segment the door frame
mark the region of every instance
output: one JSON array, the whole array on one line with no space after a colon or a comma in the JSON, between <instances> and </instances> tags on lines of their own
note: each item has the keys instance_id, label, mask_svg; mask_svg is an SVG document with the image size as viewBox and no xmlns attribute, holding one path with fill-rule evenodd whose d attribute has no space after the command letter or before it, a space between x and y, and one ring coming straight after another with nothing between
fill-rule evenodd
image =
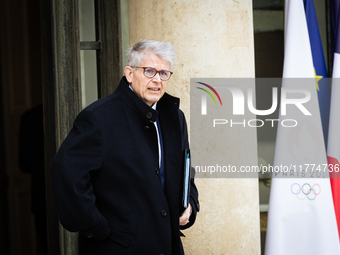
<instances>
[{"instance_id":1,"label":"door frame","mask_svg":"<svg viewBox=\"0 0 340 255\"><path fill-rule=\"evenodd\" d=\"M98 92L99 97L112 93L118 85L122 72L120 13L120 0L94 0L96 16L96 42L79 42L79 18L78 1L41 0L42 63L45 143L46 173L47 218L48 234L48 249L50 255L65 254L78 254L78 237L76 233L70 233L59 224L56 207L53 196L51 181L51 161L60 145L70 130L77 115L81 110L81 90L80 61L79 56L80 50L95 50L97 54Z\"/></svg>"}]
</instances>

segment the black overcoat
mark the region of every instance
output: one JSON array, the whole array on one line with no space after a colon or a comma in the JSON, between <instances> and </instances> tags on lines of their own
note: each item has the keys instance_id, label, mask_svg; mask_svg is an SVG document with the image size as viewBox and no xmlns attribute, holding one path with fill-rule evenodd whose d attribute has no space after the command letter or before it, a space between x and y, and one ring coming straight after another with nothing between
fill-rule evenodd
<instances>
[{"instance_id":1,"label":"black overcoat","mask_svg":"<svg viewBox=\"0 0 340 255\"><path fill-rule=\"evenodd\" d=\"M170 255L177 254L184 254L180 238L179 218L183 210L181 205L183 185L183 150L189 147L186 122L183 112L179 108L179 99L165 93L157 104L157 111L145 104L128 86L127 79L123 77L116 91L109 95L100 99L83 110L77 117L71 131L61 146L52 163L52 179L54 195L56 199L60 221L65 228L70 231L80 231L79 244L80 254L105 254L131 255L141 254L145 255L160 254ZM163 141L165 172L165 191L163 191L160 180L159 169L157 135L154 122L159 114ZM193 209L189 222L184 228L190 227L194 223L199 206L197 189L192 179L190 203Z\"/></svg>"}]
</instances>

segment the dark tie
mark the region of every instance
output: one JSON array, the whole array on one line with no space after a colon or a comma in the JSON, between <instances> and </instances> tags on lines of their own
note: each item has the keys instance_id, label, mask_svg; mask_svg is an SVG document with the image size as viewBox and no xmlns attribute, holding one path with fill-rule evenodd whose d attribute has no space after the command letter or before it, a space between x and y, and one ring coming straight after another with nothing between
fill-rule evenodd
<instances>
[{"instance_id":1,"label":"dark tie","mask_svg":"<svg viewBox=\"0 0 340 255\"><path fill-rule=\"evenodd\" d=\"M162 134L160 125L158 117L157 116L156 122L158 130L159 137L161 150L161 159L160 170L160 174L161 184L164 192L165 175L164 168L164 158L163 143Z\"/></svg>"}]
</instances>

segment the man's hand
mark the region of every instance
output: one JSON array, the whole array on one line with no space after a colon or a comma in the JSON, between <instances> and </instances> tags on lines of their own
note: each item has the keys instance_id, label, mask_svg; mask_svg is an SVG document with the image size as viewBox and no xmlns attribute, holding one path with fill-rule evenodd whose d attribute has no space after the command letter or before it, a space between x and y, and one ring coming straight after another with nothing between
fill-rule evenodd
<instances>
[{"instance_id":1,"label":"man's hand","mask_svg":"<svg viewBox=\"0 0 340 255\"><path fill-rule=\"evenodd\" d=\"M189 202L189 206L188 207L179 218L180 224L182 226L186 225L189 221L189 218L192 212L191 204Z\"/></svg>"}]
</instances>

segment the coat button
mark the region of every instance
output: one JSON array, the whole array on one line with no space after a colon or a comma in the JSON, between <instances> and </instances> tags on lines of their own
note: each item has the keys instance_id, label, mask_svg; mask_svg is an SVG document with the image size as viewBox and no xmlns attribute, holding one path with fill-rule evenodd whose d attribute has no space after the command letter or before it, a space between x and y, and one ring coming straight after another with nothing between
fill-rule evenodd
<instances>
[{"instance_id":1,"label":"coat button","mask_svg":"<svg viewBox=\"0 0 340 255\"><path fill-rule=\"evenodd\" d=\"M88 233L86 234L87 238L92 238L93 237L93 233Z\"/></svg>"},{"instance_id":2,"label":"coat button","mask_svg":"<svg viewBox=\"0 0 340 255\"><path fill-rule=\"evenodd\" d=\"M158 175L160 172L159 168L156 168L155 171L156 174Z\"/></svg>"},{"instance_id":3,"label":"coat button","mask_svg":"<svg viewBox=\"0 0 340 255\"><path fill-rule=\"evenodd\" d=\"M167 214L165 210L161 210L163 211L161 213L163 217L164 215L164 218Z\"/></svg>"},{"instance_id":4,"label":"coat button","mask_svg":"<svg viewBox=\"0 0 340 255\"><path fill-rule=\"evenodd\" d=\"M150 112L149 111L146 115L147 118L150 119L152 118L152 113Z\"/></svg>"},{"instance_id":5,"label":"coat button","mask_svg":"<svg viewBox=\"0 0 340 255\"><path fill-rule=\"evenodd\" d=\"M150 130L150 127L148 126L143 127L146 129L144 130Z\"/></svg>"}]
</instances>

